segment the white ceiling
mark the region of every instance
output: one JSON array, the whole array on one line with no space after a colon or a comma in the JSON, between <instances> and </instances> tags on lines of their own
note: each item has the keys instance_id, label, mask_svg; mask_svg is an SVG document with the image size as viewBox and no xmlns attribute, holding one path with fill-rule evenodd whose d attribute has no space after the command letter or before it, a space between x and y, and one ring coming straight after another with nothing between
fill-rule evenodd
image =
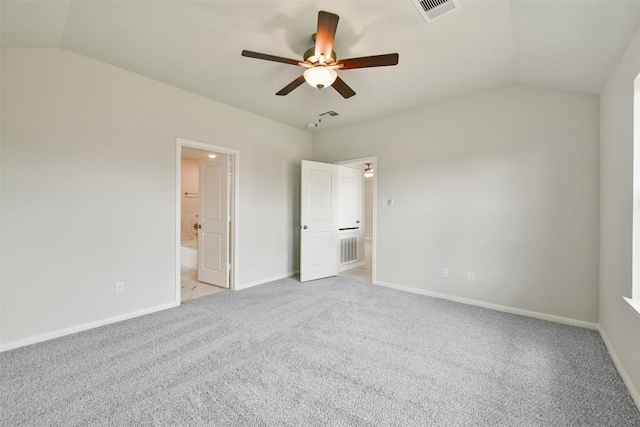
<instances>
[{"instance_id":1,"label":"white ceiling","mask_svg":"<svg viewBox=\"0 0 640 427\"><path fill-rule=\"evenodd\" d=\"M411 0L375 1L92 1L1 1L1 47L60 47L167 83L304 130L307 123L316 122L320 113L331 110L341 113L340 117L325 117L315 131L373 118L425 105L438 100L512 83L534 84L558 89L598 94L640 22L640 0L503 0L497 1L461 0L461 9L426 24ZM275 96L276 92L301 74L301 67L241 57L243 49L297 59L313 44L310 38L315 31L319 9L340 15L334 48L339 58L399 52L399 66L337 71L358 95L345 100L332 87L319 91L305 84L284 97Z\"/></svg>"}]
</instances>

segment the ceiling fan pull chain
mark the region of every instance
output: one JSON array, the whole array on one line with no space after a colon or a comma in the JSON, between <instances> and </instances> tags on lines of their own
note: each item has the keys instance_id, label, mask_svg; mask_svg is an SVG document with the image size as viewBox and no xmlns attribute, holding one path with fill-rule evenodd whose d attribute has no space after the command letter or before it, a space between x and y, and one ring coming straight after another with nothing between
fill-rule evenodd
<instances>
[{"instance_id":1,"label":"ceiling fan pull chain","mask_svg":"<svg viewBox=\"0 0 640 427\"><path fill-rule=\"evenodd\" d=\"M316 101L315 103L319 112L323 110L322 103L323 100L322 95L323 97L322 89L316 87L315 92ZM321 122L321 118L319 113L318 115L318 122L316 126Z\"/></svg>"}]
</instances>

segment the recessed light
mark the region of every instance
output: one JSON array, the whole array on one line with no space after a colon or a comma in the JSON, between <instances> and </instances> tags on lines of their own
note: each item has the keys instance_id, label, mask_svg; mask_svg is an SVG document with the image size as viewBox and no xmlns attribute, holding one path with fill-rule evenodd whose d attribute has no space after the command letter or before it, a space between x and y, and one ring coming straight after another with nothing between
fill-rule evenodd
<instances>
[{"instance_id":1,"label":"recessed light","mask_svg":"<svg viewBox=\"0 0 640 427\"><path fill-rule=\"evenodd\" d=\"M216 158L216 155L214 154L209 154L208 157L214 159L212 158Z\"/></svg>"}]
</instances>

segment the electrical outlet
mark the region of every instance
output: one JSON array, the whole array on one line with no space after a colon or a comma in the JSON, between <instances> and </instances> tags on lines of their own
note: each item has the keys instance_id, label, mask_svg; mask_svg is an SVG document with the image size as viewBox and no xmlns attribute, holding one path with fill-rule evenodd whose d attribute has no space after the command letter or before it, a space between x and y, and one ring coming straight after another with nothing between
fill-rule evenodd
<instances>
[{"instance_id":1,"label":"electrical outlet","mask_svg":"<svg viewBox=\"0 0 640 427\"><path fill-rule=\"evenodd\" d=\"M474 282L475 280L475 276L474 272L468 272L467 280L470 282Z\"/></svg>"},{"instance_id":2,"label":"electrical outlet","mask_svg":"<svg viewBox=\"0 0 640 427\"><path fill-rule=\"evenodd\" d=\"M441 273L443 278L447 278L449 277L449 273L447 268L442 268L442 272Z\"/></svg>"},{"instance_id":3,"label":"electrical outlet","mask_svg":"<svg viewBox=\"0 0 640 427\"><path fill-rule=\"evenodd\" d=\"M123 293L124 293L125 289L125 283L123 282L117 282L115 285L115 290L116 294Z\"/></svg>"}]
</instances>

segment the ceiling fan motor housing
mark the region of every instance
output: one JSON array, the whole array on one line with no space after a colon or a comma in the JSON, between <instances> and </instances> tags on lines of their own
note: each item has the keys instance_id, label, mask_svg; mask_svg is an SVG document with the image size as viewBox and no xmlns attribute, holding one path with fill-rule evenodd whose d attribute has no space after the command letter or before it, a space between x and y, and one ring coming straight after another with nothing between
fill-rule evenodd
<instances>
[{"instance_id":1,"label":"ceiling fan motor housing","mask_svg":"<svg viewBox=\"0 0 640 427\"><path fill-rule=\"evenodd\" d=\"M304 60L309 62L313 64L317 63L320 59L315 57L315 47L312 47L305 51L305 52L303 56ZM328 64L334 63L337 59L337 55L336 55L335 51L332 50L330 56L324 58L324 62Z\"/></svg>"}]
</instances>

